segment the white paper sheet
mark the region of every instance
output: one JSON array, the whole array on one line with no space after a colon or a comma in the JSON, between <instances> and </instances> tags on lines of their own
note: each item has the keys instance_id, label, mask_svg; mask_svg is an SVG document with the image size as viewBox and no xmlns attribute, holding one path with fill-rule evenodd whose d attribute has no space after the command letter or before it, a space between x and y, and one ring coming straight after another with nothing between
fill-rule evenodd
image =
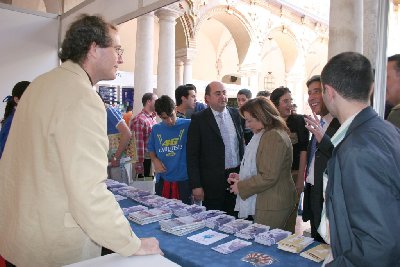
<instances>
[{"instance_id":1,"label":"white paper sheet","mask_svg":"<svg viewBox=\"0 0 400 267\"><path fill-rule=\"evenodd\" d=\"M119 254L114 253L108 255L99 257L84 261L69 265L64 267L94 267L92 266L101 267L123 267L142 266L146 266L169 267L174 267L181 266L177 264L160 255L137 256L125 257L120 256Z\"/></svg>"}]
</instances>

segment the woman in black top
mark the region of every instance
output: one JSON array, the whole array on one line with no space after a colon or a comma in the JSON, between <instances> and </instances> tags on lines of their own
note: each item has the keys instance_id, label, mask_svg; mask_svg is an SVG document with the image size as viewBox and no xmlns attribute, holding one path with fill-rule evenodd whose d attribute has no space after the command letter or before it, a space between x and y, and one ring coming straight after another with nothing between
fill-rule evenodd
<instances>
[{"instance_id":1,"label":"woman in black top","mask_svg":"<svg viewBox=\"0 0 400 267\"><path fill-rule=\"evenodd\" d=\"M307 149L309 141L309 131L305 127L305 121L303 115L296 115L291 113L292 109L292 101L291 92L288 88L284 87L279 87L271 93L270 99L275 105L280 113L281 117L286 121L287 126L290 130L290 138L292 142L293 148L292 178L293 177L298 195L298 200L300 199L300 195L304 189L305 173L306 166L307 160ZM290 220L295 224L296 218L296 214L295 212Z\"/></svg>"},{"instance_id":2,"label":"woman in black top","mask_svg":"<svg viewBox=\"0 0 400 267\"><path fill-rule=\"evenodd\" d=\"M292 105L292 101L291 92L287 87L281 87L274 90L271 95L271 100L279 110L281 117L285 120L287 125L291 132L290 137L292 142L293 148L293 155L292 174L295 180L296 188L299 194L302 192L304 183L304 175L307 157L306 156L307 152L307 148L309 140L309 131L305 127L305 121L303 115L295 115L291 114Z\"/></svg>"}]
</instances>

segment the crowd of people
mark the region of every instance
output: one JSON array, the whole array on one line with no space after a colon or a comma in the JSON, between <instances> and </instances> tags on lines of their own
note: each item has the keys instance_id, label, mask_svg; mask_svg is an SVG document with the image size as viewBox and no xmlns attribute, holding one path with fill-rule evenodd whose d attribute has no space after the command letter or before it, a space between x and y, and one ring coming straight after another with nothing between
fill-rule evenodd
<instances>
[{"instance_id":1,"label":"crowd of people","mask_svg":"<svg viewBox=\"0 0 400 267\"><path fill-rule=\"evenodd\" d=\"M294 232L300 197L304 190L302 219L311 223L311 234L314 239L331 245L332 253L326 261L327 266L396 266L400 264L400 222L400 130L400 54L389 58L387 84L388 104L391 108L387 122L380 118L370 105L373 88L373 70L367 58L355 52L341 53L328 61L321 74L312 77L306 82L312 116L299 115L294 108L290 88L280 86L271 92L260 92L254 99L249 89L241 89L236 96L239 109L227 106L227 91L223 82L211 81L205 89L204 100L207 106L197 101L197 89L193 84L180 85L175 91L175 102L170 96L147 93L142 96L143 110L138 114L127 113L124 117L118 110L105 105L92 88L98 81L114 79L118 64L124 62L117 28L100 17L83 15L72 24L66 34L60 55L62 65L30 82L18 82L9 97L1 132L0 175L0 253L7 261L7 266L59 266L113 252L126 256L162 253L156 238L137 238L113 196L106 188L104 181L111 174L106 168L119 167L122 155L133 135L136 141L137 160L134 164L135 173L142 177L151 176L153 167L156 180L155 192L163 197L179 199L188 204L200 203L210 210L221 210L238 218L245 218L261 224ZM120 143L112 154L108 154L108 135L121 133Z\"/></svg>"}]
</instances>

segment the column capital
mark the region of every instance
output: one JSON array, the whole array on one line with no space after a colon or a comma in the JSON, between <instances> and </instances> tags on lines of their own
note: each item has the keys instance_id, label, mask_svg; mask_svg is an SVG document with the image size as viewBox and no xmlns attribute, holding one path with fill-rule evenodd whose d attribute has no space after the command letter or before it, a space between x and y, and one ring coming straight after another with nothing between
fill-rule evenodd
<instances>
[{"instance_id":1,"label":"column capital","mask_svg":"<svg viewBox=\"0 0 400 267\"><path fill-rule=\"evenodd\" d=\"M179 60L184 61L184 62L193 60L194 58L197 54L197 49L191 48L182 48L176 50L175 53L176 60Z\"/></svg>"},{"instance_id":2,"label":"column capital","mask_svg":"<svg viewBox=\"0 0 400 267\"><path fill-rule=\"evenodd\" d=\"M136 18L138 19L146 17L152 17L153 19L154 15L154 12L151 12L144 14Z\"/></svg>"},{"instance_id":3,"label":"column capital","mask_svg":"<svg viewBox=\"0 0 400 267\"><path fill-rule=\"evenodd\" d=\"M177 11L165 8L161 8L155 12L155 15L161 20L171 21L175 21L180 15Z\"/></svg>"}]
</instances>

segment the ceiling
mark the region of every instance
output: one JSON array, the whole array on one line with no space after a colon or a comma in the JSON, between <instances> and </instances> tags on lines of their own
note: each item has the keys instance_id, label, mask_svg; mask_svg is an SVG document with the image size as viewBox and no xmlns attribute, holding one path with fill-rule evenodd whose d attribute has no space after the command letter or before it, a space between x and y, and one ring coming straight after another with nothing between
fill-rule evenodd
<instances>
[{"instance_id":1,"label":"ceiling","mask_svg":"<svg viewBox=\"0 0 400 267\"><path fill-rule=\"evenodd\" d=\"M0 0L0 3L8 4L13 6L19 8L35 11L38 11L47 13L58 14L60 15L70 10L86 0Z\"/></svg>"}]
</instances>

